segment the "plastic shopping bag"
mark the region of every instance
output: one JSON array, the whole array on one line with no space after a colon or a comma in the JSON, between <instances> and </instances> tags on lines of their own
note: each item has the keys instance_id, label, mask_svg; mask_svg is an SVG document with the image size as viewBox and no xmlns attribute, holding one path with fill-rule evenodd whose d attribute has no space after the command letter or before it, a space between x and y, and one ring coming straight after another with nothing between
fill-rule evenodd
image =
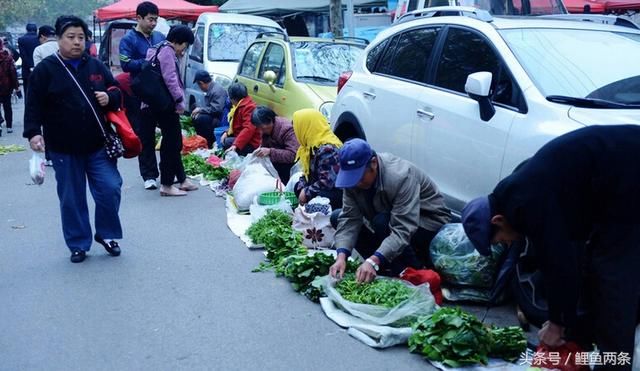
<instances>
[{"instance_id":1,"label":"plastic shopping bag","mask_svg":"<svg viewBox=\"0 0 640 371\"><path fill-rule=\"evenodd\" d=\"M29 166L30 174L32 180L35 184L39 185L43 184L45 177L45 161L40 154L34 152L29 162Z\"/></svg>"},{"instance_id":2,"label":"plastic shopping bag","mask_svg":"<svg viewBox=\"0 0 640 371\"><path fill-rule=\"evenodd\" d=\"M242 211L249 210L254 198L260 194L273 191L277 187L278 179L277 172L268 158L261 158L250 155L245 158L246 165L243 170L233 189L233 195L238 209Z\"/></svg>"},{"instance_id":3,"label":"plastic shopping bag","mask_svg":"<svg viewBox=\"0 0 640 371\"><path fill-rule=\"evenodd\" d=\"M268 210L279 210L289 214L293 214L293 210L290 202L283 197L278 203L271 205L260 205L257 200L258 196L254 196L254 200L249 209L252 219L254 223L266 215Z\"/></svg>"},{"instance_id":4,"label":"plastic shopping bag","mask_svg":"<svg viewBox=\"0 0 640 371\"><path fill-rule=\"evenodd\" d=\"M334 241L335 229L331 226L330 218L332 211L329 199L321 197L315 197L305 205L298 206L295 210L293 220L293 229L299 231L303 234L303 245L309 248L317 249L318 248L330 248Z\"/></svg>"},{"instance_id":5,"label":"plastic shopping bag","mask_svg":"<svg viewBox=\"0 0 640 371\"><path fill-rule=\"evenodd\" d=\"M413 294L406 300L395 307L389 308L383 306L355 303L344 299L335 288L337 281L326 275L323 279L323 288L329 299L335 303L346 312L371 324L384 326L403 327L409 326L418 316L429 315L433 313L437 307L433 296L430 291L428 282L418 286L415 286L408 282L401 280L401 282L413 290ZM386 277L379 277L375 279L394 279Z\"/></svg>"}]
</instances>

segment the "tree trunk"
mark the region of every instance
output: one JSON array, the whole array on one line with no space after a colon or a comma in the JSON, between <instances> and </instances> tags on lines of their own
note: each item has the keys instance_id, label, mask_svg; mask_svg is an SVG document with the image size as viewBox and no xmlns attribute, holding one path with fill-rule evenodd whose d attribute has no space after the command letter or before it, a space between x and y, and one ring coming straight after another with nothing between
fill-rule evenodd
<instances>
[{"instance_id":1,"label":"tree trunk","mask_svg":"<svg viewBox=\"0 0 640 371\"><path fill-rule=\"evenodd\" d=\"M342 8L342 4L341 0L330 0L330 28L332 33L334 37L343 37L343 21Z\"/></svg>"}]
</instances>

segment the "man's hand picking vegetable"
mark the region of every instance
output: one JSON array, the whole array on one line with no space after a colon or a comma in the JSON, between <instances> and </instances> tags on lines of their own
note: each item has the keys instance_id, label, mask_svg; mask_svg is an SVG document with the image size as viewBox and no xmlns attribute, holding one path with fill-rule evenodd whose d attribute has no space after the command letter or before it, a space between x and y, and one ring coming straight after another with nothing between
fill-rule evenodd
<instances>
[{"instance_id":1,"label":"man's hand picking vegetable","mask_svg":"<svg viewBox=\"0 0 640 371\"><path fill-rule=\"evenodd\" d=\"M359 267L356 272L356 281L360 283L367 283L371 282L376 278L377 274L377 266L379 266L380 262L377 256L374 255L369 258L363 263Z\"/></svg>"},{"instance_id":2,"label":"man's hand picking vegetable","mask_svg":"<svg viewBox=\"0 0 640 371\"><path fill-rule=\"evenodd\" d=\"M331 266L329 272L331 276L332 277L336 279L342 279L347 266L347 257L345 253L339 253L334 264Z\"/></svg>"}]
</instances>

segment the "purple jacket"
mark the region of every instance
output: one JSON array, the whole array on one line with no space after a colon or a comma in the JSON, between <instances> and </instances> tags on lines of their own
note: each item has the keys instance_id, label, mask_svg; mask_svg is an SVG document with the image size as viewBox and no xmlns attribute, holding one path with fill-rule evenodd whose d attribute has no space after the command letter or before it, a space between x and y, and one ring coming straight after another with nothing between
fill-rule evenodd
<instances>
[{"instance_id":1,"label":"purple jacket","mask_svg":"<svg viewBox=\"0 0 640 371\"><path fill-rule=\"evenodd\" d=\"M270 148L270 158L273 163L277 163L290 164L294 163L295 158L299 145L298 141L295 135L291 121L281 117L276 117L271 135L263 135L262 140L262 147Z\"/></svg>"},{"instance_id":2,"label":"purple jacket","mask_svg":"<svg viewBox=\"0 0 640 371\"><path fill-rule=\"evenodd\" d=\"M176 104L175 107L177 111L186 109L185 108L183 83L180 78L178 65L178 61L173 48L169 43L163 43L162 44L154 46L148 49L147 53L146 60L150 61L155 54L158 47L163 46L158 54L158 59L163 78L166 85Z\"/></svg>"}]
</instances>

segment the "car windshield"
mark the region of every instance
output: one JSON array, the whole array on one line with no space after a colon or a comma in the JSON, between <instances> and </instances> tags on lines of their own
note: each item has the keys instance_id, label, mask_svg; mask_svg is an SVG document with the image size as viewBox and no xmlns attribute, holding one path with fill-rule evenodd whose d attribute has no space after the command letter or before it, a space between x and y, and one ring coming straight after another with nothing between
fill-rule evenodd
<instances>
[{"instance_id":1,"label":"car windshield","mask_svg":"<svg viewBox=\"0 0 640 371\"><path fill-rule=\"evenodd\" d=\"M274 27L263 26L244 24L211 24L209 29L208 40L208 59L211 61L230 61L239 62L247 48L256 38L260 33L269 32L273 32L282 33L282 31Z\"/></svg>"},{"instance_id":2,"label":"car windshield","mask_svg":"<svg viewBox=\"0 0 640 371\"><path fill-rule=\"evenodd\" d=\"M499 31L509 46L539 90L547 97L575 98L581 99L606 101L624 105L636 105L640 103L640 64L631 62L640 60L640 34L627 32L617 32L598 30L559 29L511 29Z\"/></svg>"},{"instance_id":3,"label":"car windshield","mask_svg":"<svg viewBox=\"0 0 640 371\"><path fill-rule=\"evenodd\" d=\"M316 83L333 84L337 83L340 74L351 69L355 61L364 49L364 45L326 42L291 42L293 53L295 68L295 76L296 80L309 81Z\"/></svg>"}]
</instances>

